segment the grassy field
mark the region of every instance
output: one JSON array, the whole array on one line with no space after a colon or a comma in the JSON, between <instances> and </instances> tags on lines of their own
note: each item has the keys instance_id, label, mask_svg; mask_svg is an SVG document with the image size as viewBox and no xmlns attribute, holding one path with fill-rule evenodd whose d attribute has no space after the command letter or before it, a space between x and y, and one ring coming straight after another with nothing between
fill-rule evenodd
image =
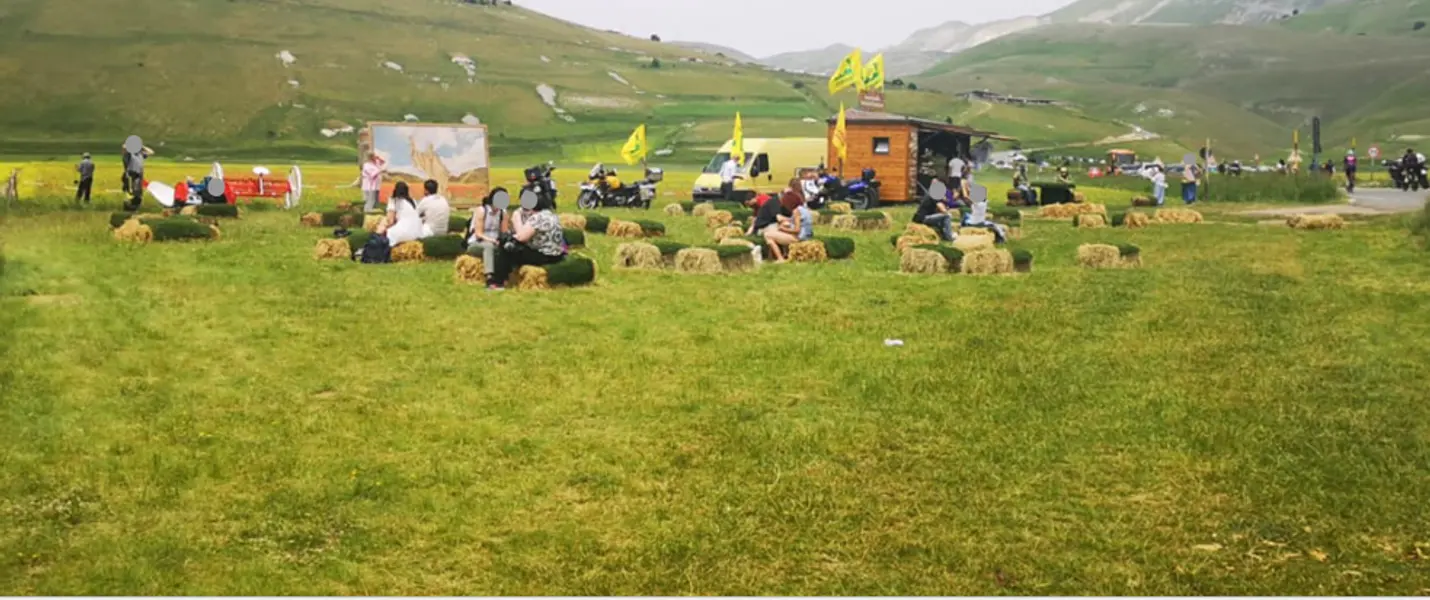
<instances>
[{"instance_id":1,"label":"grassy field","mask_svg":"<svg viewBox=\"0 0 1430 600\"><path fill-rule=\"evenodd\" d=\"M601 263L599 286L553 292L496 294L454 284L449 263L367 267L310 259L323 230L300 228L295 213L252 210L213 243L129 246L111 240L104 212L37 209L0 225L0 591L27 594L1430 594L1423 490L1430 489L1430 423L1423 406L1430 266L1401 219L1363 222L1341 232L1309 233L1240 222L1209 204L1209 225L1078 231L1064 221L1027 221L1018 245L1036 254L1033 274L1006 278L901 276L888 232L858 233L856 260L820 266L771 266L747 275L706 277L614 271L615 241L594 235L586 251ZM1088 242L1130 242L1142 247L1144 269L1090 273L1075 266L1076 247ZM313 206L352 199L346 168L311 169ZM708 239L702 220L651 213L680 242ZM1125 203L1131 192L1089 190L1096 200Z\"/></svg>"}]
</instances>

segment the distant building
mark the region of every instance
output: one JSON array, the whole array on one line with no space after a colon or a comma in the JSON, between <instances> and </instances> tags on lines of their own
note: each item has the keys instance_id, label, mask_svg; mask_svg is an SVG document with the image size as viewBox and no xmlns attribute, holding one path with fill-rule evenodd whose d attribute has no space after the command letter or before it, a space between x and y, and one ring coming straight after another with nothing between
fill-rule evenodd
<instances>
[{"instance_id":1,"label":"distant building","mask_svg":"<svg viewBox=\"0 0 1430 600\"><path fill-rule=\"evenodd\" d=\"M957 94L957 97L972 100L980 100L988 102L1003 104L1026 105L1055 106L1063 105L1062 102L1052 100L1021 97L1003 95L987 90L974 90Z\"/></svg>"}]
</instances>

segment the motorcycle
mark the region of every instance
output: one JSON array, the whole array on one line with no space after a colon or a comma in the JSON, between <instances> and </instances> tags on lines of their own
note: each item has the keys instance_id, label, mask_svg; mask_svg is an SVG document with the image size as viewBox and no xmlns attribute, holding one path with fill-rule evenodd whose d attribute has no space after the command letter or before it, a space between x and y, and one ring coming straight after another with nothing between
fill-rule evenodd
<instances>
[{"instance_id":1,"label":"motorcycle","mask_svg":"<svg viewBox=\"0 0 1430 600\"><path fill-rule=\"evenodd\" d=\"M615 168L608 170L599 162L588 174L588 181L582 184L577 206L583 209L594 209L600 207L624 207L649 209L657 194L657 184L663 180L663 170L658 168L645 168L645 178L632 185L620 184Z\"/></svg>"},{"instance_id":2,"label":"motorcycle","mask_svg":"<svg viewBox=\"0 0 1430 600\"><path fill-rule=\"evenodd\" d=\"M846 201L856 210L867 210L878 206L881 183L876 179L876 171L871 168L864 168L859 179L844 181L830 174L822 174L819 179L821 191L818 197L818 203L821 207L829 202Z\"/></svg>"},{"instance_id":3,"label":"motorcycle","mask_svg":"<svg viewBox=\"0 0 1430 600\"><path fill-rule=\"evenodd\" d=\"M522 188L523 192L529 190L548 200L553 211L557 209L557 199L559 192L556 182L552 178L552 174L556 169L553 162L549 162L543 165L538 165L524 170L526 182Z\"/></svg>"}]
</instances>

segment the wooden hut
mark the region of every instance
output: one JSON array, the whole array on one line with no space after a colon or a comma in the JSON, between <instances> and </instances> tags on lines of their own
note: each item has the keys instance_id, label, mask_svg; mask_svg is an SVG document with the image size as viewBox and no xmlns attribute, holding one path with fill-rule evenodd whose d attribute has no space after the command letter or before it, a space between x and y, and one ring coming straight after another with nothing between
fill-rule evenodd
<instances>
[{"instance_id":1,"label":"wooden hut","mask_svg":"<svg viewBox=\"0 0 1430 600\"><path fill-rule=\"evenodd\" d=\"M848 110L846 116L847 161L842 166L832 142L837 116L828 119L827 166L845 178L856 178L867 168L874 168L881 183L880 200L884 202L906 202L919 200L922 191L933 178L946 176L948 161L955 155L969 156L976 139L1010 140L994 133L951 124L889 113Z\"/></svg>"}]
</instances>

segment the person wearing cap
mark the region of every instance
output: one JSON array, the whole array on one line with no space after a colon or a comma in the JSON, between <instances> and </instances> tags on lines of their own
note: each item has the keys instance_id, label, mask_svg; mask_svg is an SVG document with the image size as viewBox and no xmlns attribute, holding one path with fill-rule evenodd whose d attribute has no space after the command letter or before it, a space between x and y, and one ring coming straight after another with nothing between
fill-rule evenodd
<instances>
[{"instance_id":1,"label":"person wearing cap","mask_svg":"<svg viewBox=\"0 0 1430 600\"><path fill-rule=\"evenodd\" d=\"M1350 149L1343 161L1343 167L1347 183L1347 191L1354 194L1358 167L1355 149Z\"/></svg>"},{"instance_id":2,"label":"person wearing cap","mask_svg":"<svg viewBox=\"0 0 1430 600\"><path fill-rule=\"evenodd\" d=\"M76 171L78 174L77 189L75 198L75 202L78 203L83 200L84 204L90 204L91 200L91 194L95 167L90 154L86 152L82 155L82 159L76 166Z\"/></svg>"}]
</instances>

